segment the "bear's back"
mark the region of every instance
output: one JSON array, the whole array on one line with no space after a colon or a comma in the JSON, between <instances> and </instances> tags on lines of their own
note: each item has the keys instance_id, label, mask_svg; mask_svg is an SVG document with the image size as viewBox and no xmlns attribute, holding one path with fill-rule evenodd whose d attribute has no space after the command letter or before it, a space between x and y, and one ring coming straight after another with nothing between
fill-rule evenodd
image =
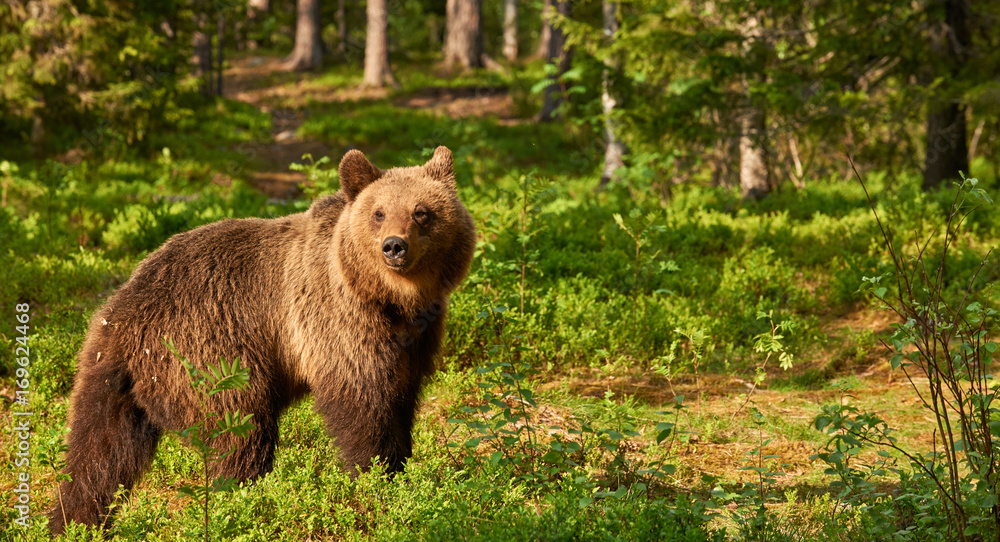
<instances>
[{"instance_id":1,"label":"bear's back","mask_svg":"<svg viewBox=\"0 0 1000 542\"><path fill-rule=\"evenodd\" d=\"M307 212L271 219L252 218L223 220L174 235L160 248L152 253L136 268L131 277L116 293L110 303L146 316L158 314L182 320L189 319L179 312L202 306L238 304L237 308L253 312L254 307L264 306L275 307L270 297L278 298L287 268L304 259L325 259L329 256L322 250L325 239L331 237L344 206L344 198L337 194L318 199Z\"/></svg>"},{"instance_id":2,"label":"bear's back","mask_svg":"<svg viewBox=\"0 0 1000 542\"><path fill-rule=\"evenodd\" d=\"M180 312L208 306L212 304L238 302L242 297L263 295L267 284L275 280L273 261L280 230L273 221L258 219L227 219L175 235L142 262L109 302L116 310L132 312L135 317L152 317L156 315L184 320L188 318Z\"/></svg>"}]
</instances>

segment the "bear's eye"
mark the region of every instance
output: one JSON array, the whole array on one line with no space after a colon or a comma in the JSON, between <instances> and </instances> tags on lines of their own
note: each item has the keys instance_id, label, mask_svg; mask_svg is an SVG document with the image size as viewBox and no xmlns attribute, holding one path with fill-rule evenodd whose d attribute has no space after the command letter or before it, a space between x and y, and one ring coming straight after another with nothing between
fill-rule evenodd
<instances>
[{"instance_id":1,"label":"bear's eye","mask_svg":"<svg viewBox=\"0 0 1000 542\"><path fill-rule=\"evenodd\" d=\"M381 222L383 221L385 217L384 213L380 210L376 210L374 214L374 217L377 222Z\"/></svg>"},{"instance_id":2,"label":"bear's eye","mask_svg":"<svg viewBox=\"0 0 1000 542\"><path fill-rule=\"evenodd\" d=\"M414 211L413 216L414 220L419 224L425 224L431 217L430 213L425 207L419 207Z\"/></svg>"}]
</instances>

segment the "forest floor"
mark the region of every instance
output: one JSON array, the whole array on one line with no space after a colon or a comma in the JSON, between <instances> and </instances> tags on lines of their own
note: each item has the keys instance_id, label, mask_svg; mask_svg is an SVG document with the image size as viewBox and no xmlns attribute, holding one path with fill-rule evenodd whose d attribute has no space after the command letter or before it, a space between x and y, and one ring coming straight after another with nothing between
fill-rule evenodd
<instances>
[{"instance_id":1,"label":"forest floor","mask_svg":"<svg viewBox=\"0 0 1000 542\"><path fill-rule=\"evenodd\" d=\"M823 332L829 339L812 350L810 359L797 360L796 373L808 380L788 378L774 363L768 369L768 385L753 390L753 374L707 374L679 377L671 382L661 377L622 371L612 374L600 369L573 369L565 374L551 375L539 385L539 390L601 398L612 392L616 397L632 396L653 408L670 404L675 396L683 395L688 408L681 424L688 432L674 450L692 482L705 473L726 480L749 480L751 472L741 471L753 450L765 440L770 440L762 453L771 455L784 473L777 484L826 490L823 461L810 459L825 442L826 436L810 427L823 404L847 403L882 417L892 427L899 428L898 438L912 449L930 449L934 446L935 428L931 416L921 405L912 385L900 374L892 374L880 348L859 348L859 336L874 344L874 336L886 333L893 321L888 314L864 306L846 314L821 314ZM256 147L251 182L259 190L272 198L300 197L305 175L288 169L289 164L301 161L304 154L336 160L346 149L335 149L323 141L300 138L297 131L309 114L311 105L333 102L389 100L395 107L421 109L453 118L492 117L505 126L530 121L514 117L511 96L503 90L432 87L403 92L381 89L362 89L355 83L333 86L314 74L281 71L278 57L249 56L232 60L224 75L224 95L228 98L251 104L272 116L272 140ZM770 422L762 432L750 432L744 420L750 407L758 409ZM559 406L549 405L549 412L559 412Z\"/></svg>"},{"instance_id":2,"label":"forest floor","mask_svg":"<svg viewBox=\"0 0 1000 542\"><path fill-rule=\"evenodd\" d=\"M391 96L391 89L365 89L355 85L333 87L317 82L313 74L306 72L288 72L281 69L281 57L248 56L232 60L224 73L223 95L228 98L253 105L272 116L272 140L259 147L254 161L252 182L257 189L270 196L280 198L293 197L299 193L299 186L306 181L304 173L289 170L288 165L294 162L301 163L303 155L308 153L314 157L339 155L341 150L335 151L321 141L300 138L296 132L306 117L311 103L343 102L386 99ZM488 89L438 88L433 87L393 98L394 105L404 108L422 109L456 118L471 116L496 117L507 123L515 123L522 120L511 118L512 102L507 92Z\"/></svg>"}]
</instances>

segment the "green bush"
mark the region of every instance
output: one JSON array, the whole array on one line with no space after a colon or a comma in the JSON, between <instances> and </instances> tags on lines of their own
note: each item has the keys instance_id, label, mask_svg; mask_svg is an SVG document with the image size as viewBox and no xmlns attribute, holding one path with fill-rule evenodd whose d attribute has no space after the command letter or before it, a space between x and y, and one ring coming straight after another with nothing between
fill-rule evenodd
<instances>
[{"instance_id":1,"label":"green bush","mask_svg":"<svg viewBox=\"0 0 1000 542\"><path fill-rule=\"evenodd\" d=\"M945 273L949 253L963 238L967 209L988 206L993 202L974 179L966 179L957 187L940 229L918 230L914 247L890 234L900 211L876 214L890 264L883 275L864 278L864 288L882 308L897 316L892 335L883 340L893 368L901 372L938 428L934 449L924 450L901 446L894 429L878 413L864 412L845 402L825 406L815 420L816 428L832 435L824 451L816 456L830 465L827 473L836 475L839 497L854 504L893 503L874 507L889 524L872 526L871 535L929 539L980 540L1000 535L1000 476L1000 424L996 421L1000 410L996 404L1000 392L993 375L994 354L1000 346L997 342L997 311L990 306L991 288L985 286L980 272L988 265L988 256L979 256L979 266L966 266L959 278ZM890 496L876 484L894 475L899 481L900 491ZM902 227L922 225L927 216L914 220L903 211ZM874 461L861 459L862 451L875 448L879 455ZM889 451L897 452L909 468L898 468Z\"/></svg>"}]
</instances>

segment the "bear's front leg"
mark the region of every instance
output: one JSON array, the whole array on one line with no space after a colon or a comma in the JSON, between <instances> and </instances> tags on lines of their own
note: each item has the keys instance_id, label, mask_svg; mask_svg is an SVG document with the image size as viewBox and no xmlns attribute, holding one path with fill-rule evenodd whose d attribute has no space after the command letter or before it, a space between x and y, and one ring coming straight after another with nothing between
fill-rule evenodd
<instances>
[{"instance_id":1,"label":"bear's front leg","mask_svg":"<svg viewBox=\"0 0 1000 542\"><path fill-rule=\"evenodd\" d=\"M411 433L417 402L416 393L393 394L367 387L348 397L339 397L326 393L315 393L316 410L324 417L329 430L341 452L341 456L352 479L360 472L367 472L376 456L386 466L386 472L393 474L402 471L406 462L412 454L412 438Z\"/></svg>"}]
</instances>

